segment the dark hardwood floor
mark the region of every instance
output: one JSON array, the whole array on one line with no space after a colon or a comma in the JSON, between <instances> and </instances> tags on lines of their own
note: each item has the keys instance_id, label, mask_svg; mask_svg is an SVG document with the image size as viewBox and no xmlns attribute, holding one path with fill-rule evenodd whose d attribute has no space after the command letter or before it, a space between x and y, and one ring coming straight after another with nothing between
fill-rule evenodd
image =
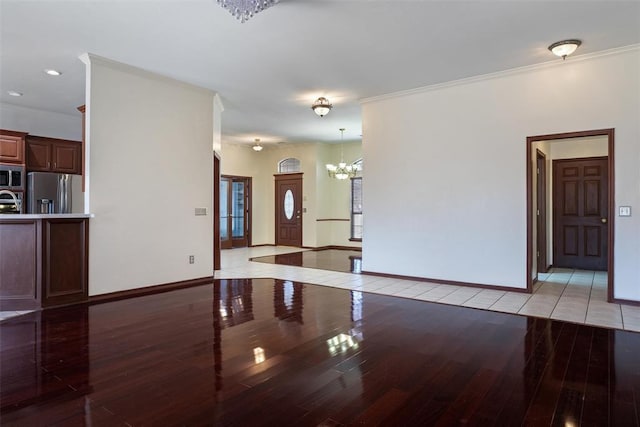
<instances>
[{"instance_id":1,"label":"dark hardwood floor","mask_svg":"<svg viewBox=\"0 0 640 427\"><path fill-rule=\"evenodd\" d=\"M0 425L5 426L179 426L301 426L370 425L404 426L459 425L494 426L639 426L640 393L640 334L554 321L270 279L229 279L202 286L106 303L49 309L0 322Z\"/></svg>"},{"instance_id":2,"label":"dark hardwood floor","mask_svg":"<svg viewBox=\"0 0 640 427\"><path fill-rule=\"evenodd\" d=\"M253 261L275 264L296 266L351 273L361 273L362 255L361 251L341 249L322 249L289 253L250 258Z\"/></svg>"}]
</instances>

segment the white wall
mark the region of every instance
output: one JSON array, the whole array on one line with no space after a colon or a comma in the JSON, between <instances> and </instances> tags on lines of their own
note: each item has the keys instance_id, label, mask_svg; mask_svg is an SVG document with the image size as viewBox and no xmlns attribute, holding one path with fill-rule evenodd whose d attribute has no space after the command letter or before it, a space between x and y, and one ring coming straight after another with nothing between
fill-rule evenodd
<instances>
[{"instance_id":1,"label":"white wall","mask_svg":"<svg viewBox=\"0 0 640 427\"><path fill-rule=\"evenodd\" d=\"M369 271L522 288L526 288L526 225L525 142L527 136L615 127L615 148L616 204L640 208L640 67L640 49L636 46L589 57L577 57L540 66L363 101L363 153L366 160L366 178L363 182L367 211L364 220L363 269ZM615 297L640 301L640 216L615 219ZM402 252L402 258L388 255ZM389 168L388 164L402 165L398 168Z\"/></svg>"},{"instance_id":2,"label":"white wall","mask_svg":"<svg viewBox=\"0 0 640 427\"><path fill-rule=\"evenodd\" d=\"M548 141L550 150L549 152L550 156L547 160L596 157L603 157L608 155L608 140L606 136L600 136L596 137L591 137L567 139L556 140Z\"/></svg>"},{"instance_id":3,"label":"white wall","mask_svg":"<svg viewBox=\"0 0 640 427\"><path fill-rule=\"evenodd\" d=\"M66 114L24 107L11 104L0 103L0 128L17 131L26 132L33 135L80 141L82 138L82 117L79 111L72 111Z\"/></svg>"},{"instance_id":4,"label":"white wall","mask_svg":"<svg viewBox=\"0 0 640 427\"><path fill-rule=\"evenodd\" d=\"M88 208L95 216L90 223L89 293L93 295L211 276L213 271L213 220L211 216L194 216L194 207L205 207L212 212L213 111L214 93L208 90L192 86L124 65L91 56L87 59L87 173ZM195 265L188 264L188 255L195 255Z\"/></svg>"}]
</instances>

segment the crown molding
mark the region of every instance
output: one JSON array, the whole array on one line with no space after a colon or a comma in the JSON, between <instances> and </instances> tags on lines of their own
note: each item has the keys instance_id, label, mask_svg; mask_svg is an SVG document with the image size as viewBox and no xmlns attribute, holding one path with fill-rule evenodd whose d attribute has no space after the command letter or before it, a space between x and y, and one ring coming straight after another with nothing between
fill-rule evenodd
<instances>
[{"instance_id":1,"label":"crown molding","mask_svg":"<svg viewBox=\"0 0 640 427\"><path fill-rule=\"evenodd\" d=\"M495 79L515 75L526 73L533 71L552 68L562 66L566 62L558 59L552 61L486 74L420 87L361 99L359 101L361 105L363 104L423 93L429 92L441 89L469 84L477 82ZM628 52L640 50L640 44L630 45L583 55L571 56L569 60L572 63L586 61L608 56L621 54Z\"/></svg>"},{"instance_id":2,"label":"crown molding","mask_svg":"<svg viewBox=\"0 0 640 427\"><path fill-rule=\"evenodd\" d=\"M94 64L98 64L116 70L137 75L143 77L174 85L180 86L184 88L196 91L205 91L214 96L218 94L214 90L193 84L151 71L147 70L106 58L90 53L83 53L78 57L83 63L89 67ZM222 105L221 100L219 105Z\"/></svg>"}]
</instances>

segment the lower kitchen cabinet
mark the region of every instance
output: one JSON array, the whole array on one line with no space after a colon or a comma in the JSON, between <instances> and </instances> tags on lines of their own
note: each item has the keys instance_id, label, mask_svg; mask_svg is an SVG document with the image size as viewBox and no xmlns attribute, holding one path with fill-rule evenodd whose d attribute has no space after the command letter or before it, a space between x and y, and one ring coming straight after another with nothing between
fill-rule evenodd
<instances>
[{"instance_id":1,"label":"lower kitchen cabinet","mask_svg":"<svg viewBox=\"0 0 640 427\"><path fill-rule=\"evenodd\" d=\"M45 307L83 301L88 299L88 270L87 266L88 258L88 219L47 219L42 221L42 306Z\"/></svg>"},{"instance_id":2,"label":"lower kitchen cabinet","mask_svg":"<svg viewBox=\"0 0 640 427\"><path fill-rule=\"evenodd\" d=\"M0 311L28 310L87 301L88 297L88 245L89 219L85 217L73 218L48 218L44 216L40 219L8 219L0 218L0 292Z\"/></svg>"},{"instance_id":3,"label":"lower kitchen cabinet","mask_svg":"<svg viewBox=\"0 0 640 427\"><path fill-rule=\"evenodd\" d=\"M22 220L12 221L0 220L0 311L34 310L40 307L39 271L40 257L40 228L38 220Z\"/></svg>"}]
</instances>

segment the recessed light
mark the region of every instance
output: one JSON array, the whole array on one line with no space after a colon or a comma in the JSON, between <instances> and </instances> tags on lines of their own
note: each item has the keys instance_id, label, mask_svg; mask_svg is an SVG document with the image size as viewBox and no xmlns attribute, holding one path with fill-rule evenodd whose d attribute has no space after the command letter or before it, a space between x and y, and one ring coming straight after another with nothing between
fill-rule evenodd
<instances>
[{"instance_id":1,"label":"recessed light","mask_svg":"<svg viewBox=\"0 0 640 427\"><path fill-rule=\"evenodd\" d=\"M22 93L15 91L11 90L7 92L10 96L19 97L23 96L23 93Z\"/></svg>"},{"instance_id":2,"label":"recessed light","mask_svg":"<svg viewBox=\"0 0 640 427\"><path fill-rule=\"evenodd\" d=\"M61 72L54 69L44 69L45 73L51 76L59 76L62 74Z\"/></svg>"}]
</instances>

